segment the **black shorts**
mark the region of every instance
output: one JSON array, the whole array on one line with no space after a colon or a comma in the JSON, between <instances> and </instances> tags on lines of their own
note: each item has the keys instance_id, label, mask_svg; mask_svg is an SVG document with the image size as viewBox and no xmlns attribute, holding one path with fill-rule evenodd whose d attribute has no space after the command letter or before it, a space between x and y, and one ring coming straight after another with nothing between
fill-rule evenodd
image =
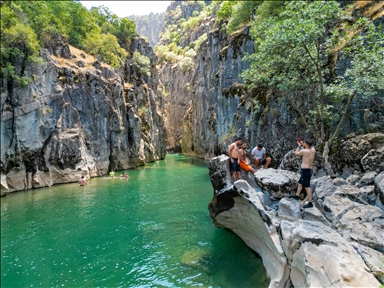
<instances>
[{"instance_id":1,"label":"black shorts","mask_svg":"<svg viewBox=\"0 0 384 288\"><path fill-rule=\"evenodd\" d=\"M298 183L303 185L303 187L310 187L310 181L312 174L312 169L310 169L304 168L306 169L301 169L301 175L299 180Z\"/></svg>"},{"instance_id":2,"label":"black shorts","mask_svg":"<svg viewBox=\"0 0 384 288\"><path fill-rule=\"evenodd\" d=\"M229 166L230 164L230 172L240 172L241 170L240 166L238 162L238 159L233 159L234 163L233 161L233 164L231 160L228 161L230 161Z\"/></svg>"},{"instance_id":3,"label":"black shorts","mask_svg":"<svg viewBox=\"0 0 384 288\"><path fill-rule=\"evenodd\" d=\"M259 161L260 165L262 165L266 164L267 160L265 158L261 158Z\"/></svg>"}]
</instances>

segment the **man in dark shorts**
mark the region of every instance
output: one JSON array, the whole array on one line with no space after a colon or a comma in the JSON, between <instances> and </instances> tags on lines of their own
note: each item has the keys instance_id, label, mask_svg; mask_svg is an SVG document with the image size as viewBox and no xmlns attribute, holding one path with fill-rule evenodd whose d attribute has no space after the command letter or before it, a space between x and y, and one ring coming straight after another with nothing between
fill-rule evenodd
<instances>
[{"instance_id":1,"label":"man in dark shorts","mask_svg":"<svg viewBox=\"0 0 384 288\"><path fill-rule=\"evenodd\" d=\"M236 181L236 174L237 176L237 180L242 179L241 170L240 166L238 162L239 152L239 147L237 146L241 145L242 141L242 139L241 137L237 137L234 143L230 144L228 151L228 156L230 157L230 161L229 163L230 167L230 171L232 175L234 183Z\"/></svg>"},{"instance_id":2,"label":"man in dark shorts","mask_svg":"<svg viewBox=\"0 0 384 288\"><path fill-rule=\"evenodd\" d=\"M310 188L310 181L312 174L312 167L314 159L316 153L315 148L311 145L313 145L312 141L308 140L302 142L298 142L298 146L295 152L295 156L302 157L301 171L301 175L298 183L298 187L297 191L295 195L290 196L290 198L299 199L300 191L301 193L303 186L306 191L308 196L308 203L302 207L305 208L309 208L313 207L312 200L312 192Z\"/></svg>"}]
</instances>

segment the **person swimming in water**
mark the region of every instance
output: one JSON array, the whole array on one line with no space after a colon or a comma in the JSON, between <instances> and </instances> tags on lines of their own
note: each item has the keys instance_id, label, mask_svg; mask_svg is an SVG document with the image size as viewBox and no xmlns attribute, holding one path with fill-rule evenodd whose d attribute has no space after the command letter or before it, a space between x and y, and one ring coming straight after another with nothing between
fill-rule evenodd
<instances>
[{"instance_id":1,"label":"person swimming in water","mask_svg":"<svg viewBox=\"0 0 384 288\"><path fill-rule=\"evenodd\" d=\"M87 185L86 180L84 176L82 176L80 180L77 182L81 185L79 186L83 186Z\"/></svg>"}]
</instances>

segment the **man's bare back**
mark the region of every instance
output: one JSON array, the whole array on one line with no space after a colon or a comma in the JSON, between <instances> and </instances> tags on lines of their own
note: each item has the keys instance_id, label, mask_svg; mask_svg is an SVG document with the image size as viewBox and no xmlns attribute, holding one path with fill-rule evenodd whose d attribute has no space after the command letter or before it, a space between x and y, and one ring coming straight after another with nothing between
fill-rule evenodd
<instances>
[{"instance_id":1,"label":"man's bare back","mask_svg":"<svg viewBox=\"0 0 384 288\"><path fill-rule=\"evenodd\" d=\"M303 149L296 153L295 154L296 156L300 156L302 157L302 161L301 168L308 169L312 169L312 164L313 166L314 159L316 152L314 148L312 147L308 149Z\"/></svg>"}]
</instances>

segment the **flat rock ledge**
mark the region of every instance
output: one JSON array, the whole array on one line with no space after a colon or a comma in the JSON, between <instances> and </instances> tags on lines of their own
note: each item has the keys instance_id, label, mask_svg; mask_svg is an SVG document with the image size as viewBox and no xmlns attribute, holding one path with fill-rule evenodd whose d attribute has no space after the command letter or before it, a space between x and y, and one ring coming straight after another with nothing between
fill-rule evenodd
<instances>
[{"instance_id":1,"label":"flat rock ledge","mask_svg":"<svg viewBox=\"0 0 384 288\"><path fill-rule=\"evenodd\" d=\"M344 179L325 176L312 181L311 186L314 192L314 208L302 209L305 202L285 197L294 193L299 174L283 170L268 169L259 171L254 175L249 174L232 184L228 171L229 159L225 154L212 159L209 164L209 170L214 191L214 195L209 205L210 216L216 227L230 229L235 233L253 250L261 257L272 287L380 287L384 280L384 214L382 201L384 172L375 176L369 175L365 178L374 177L372 181L366 181L367 187L364 181L353 181L354 185Z\"/></svg>"}]
</instances>

